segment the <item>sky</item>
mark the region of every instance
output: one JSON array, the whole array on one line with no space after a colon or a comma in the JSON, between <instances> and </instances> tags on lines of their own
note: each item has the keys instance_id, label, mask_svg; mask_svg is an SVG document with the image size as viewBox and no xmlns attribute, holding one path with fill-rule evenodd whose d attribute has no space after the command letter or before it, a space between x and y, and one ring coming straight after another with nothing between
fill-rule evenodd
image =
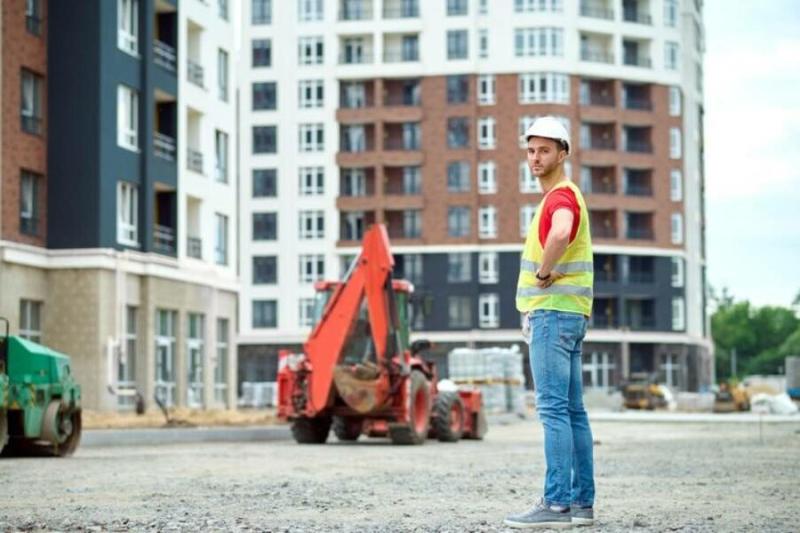
<instances>
[{"instance_id":1,"label":"sky","mask_svg":"<svg viewBox=\"0 0 800 533\"><path fill-rule=\"evenodd\" d=\"M790 305L800 290L800 0L706 0L704 10L706 34L705 77L705 145L708 281L718 293L725 286L737 300L748 300L756 305Z\"/></svg>"}]
</instances>

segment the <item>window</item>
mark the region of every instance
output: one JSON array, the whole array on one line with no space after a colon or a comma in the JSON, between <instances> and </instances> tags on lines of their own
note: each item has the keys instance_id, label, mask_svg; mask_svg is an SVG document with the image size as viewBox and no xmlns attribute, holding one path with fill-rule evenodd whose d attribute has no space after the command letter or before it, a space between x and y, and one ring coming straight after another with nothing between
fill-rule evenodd
<instances>
[{"instance_id":1,"label":"window","mask_svg":"<svg viewBox=\"0 0 800 533\"><path fill-rule=\"evenodd\" d=\"M448 207L448 235L451 237L465 237L469 235L470 229L470 212L469 207L464 206Z\"/></svg>"},{"instance_id":2,"label":"window","mask_svg":"<svg viewBox=\"0 0 800 533\"><path fill-rule=\"evenodd\" d=\"M252 325L254 329L277 328L277 301L273 300L253 300L252 305Z\"/></svg>"},{"instance_id":3,"label":"window","mask_svg":"<svg viewBox=\"0 0 800 533\"><path fill-rule=\"evenodd\" d=\"M665 26L670 27L676 27L678 18L678 0L664 0L664 22Z\"/></svg>"},{"instance_id":4,"label":"window","mask_svg":"<svg viewBox=\"0 0 800 533\"><path fill-rule=\"evenodd\" d=\"M469 145L469 119L465 117L453 117L448 118L447 127L447 140L449 148L467 148Z\"/></svg>"},{"instance_id":5,"label":"window","mask_svg":"<svg viewBox=\"0 0 800 533\"><path fill-rule=\"evenodd\" d=\"M119 181L117 191L117 241L121 244L131 246L138 246L138 189L134 184Z\"/></svg>"},{"instance_id":6,"label":"window","mask_svg":"<svg viewBox=\"0 0 800 533\"><path fill-rule=\"evenodd\" d=\"M537 28L529 28L515 29L514 33L515 53L516 57L549 56L563 56L563 31L561 28L547 27L539 27Z\"/></svg>"},{"instance_id":7,"label":"window","mask_svg":"<svg viewBox=\"0 0 800 533\"><path fill-rule=\"evenodd\" d=\"M422 224L421 211L417 209L408 209L403 211L403 234L404 238L421 238L421 226Z\"/></svg>"},{"instance_id":8,"label":"window","mask_svg":"<svg viewBox=\"0 0 800 533\"><path fill-rule=\"evenodd\" d=\"M264 25L271 24L272 20L272 0L252 0L251 15L251 23L254 25Z\"/></svg>"},{"instance_id":9,"label":"window","mask_svg":"<svg viewBox=\"0 0 800 533\"><path fill-rule=\"evenodd\" d=\"M319 36L312 37L303 37L299 38L299 65L321 65L324 60L324 45L323 38Z\"/></svg>"},{"instance_id":10,"label":"window","mask_svg":"<svg viewBox=\"0 0 800 533\"><path fill-rule=\"evenodd\" d=\"M467 282L471 281L471 253L450 253L448 256L448 268L447 281L452 283L457 282Z\"/></svg>"},{"instance_id":11,"label":"window","mask_svg":"<svg viewBox=\"0 0 800 533\"><path fill-rule=\"evenodd\" d=\"M301 167L299 170L299 194L302 196L315 196L324 194L324 167Z\"/></svg>"},{"instance_id":12,"label":"window","mask_svg":"<svg viewBox=\"0 0 800 533\"><path fill-rule=\"evenodd\" d=\"M228 365L229 337L229 320L225 318L217 318L216 347L216 356L214 362L214 398L217 403L223 406L226 405Z\"/></svg>"},{"instance_id":13,"label":"window","mask_svg":"<svg viewBox=\"0 0 800 533\"><path fill-rule=\"evenodd\" d=\"M204 315L196 313L189 313L187 330L186 349L188 375L187 392L187 405L190 407L201 407L203 404L203 393L204 385L203 372L205 353L204 339L205 335L205 319Z\"/></svg>"},{"instance_id":14,"label":"window","mask_svg":"<svg viewBox=\"0 0 800 533\"><path fill-rule=\"evenodd\" d=\"M669 87L669 112L670 116L680 116L681 112L681 91L680 87L674 86Z\"/></svg>"},{"instance_id":15,"label":"window","mask_svg":"<svg viewBox=\"0 0 800 533\"><path fill-rule=\"evenodd\" d=\"M43 81L42 77L26 69L22 69L21 74L21 127L23 131L33 134L40 134L42 131L42 113L41 94L43 85Z\"/></svg>"},{"instance_id":16,"label":"window","mask_svg":"<svg viewBox=\"0 0 800 533\"><path fill-rule=\"evenodd\" d=\"M277 153L277 126L253 126L253 154L273 154Z\"/></svg>"},{"instance_id":17,"label":"window","mask_svg":"<svg viewBox=\"0 0 800 533\"><path fill-rule=\"evenodd\" d=\"M118 145L129 150L138 151L138 92L121 84L118 88L118 111L117 115L118 121Z\"/></svg>"},{"instance_id":18,"label":"window","mask_svg":"<svg viewBox=\"0 0 800 533\"><path fill-rule=\"evenodd\" d=\"M672 42L665 42L665 68L671 70L678 70L679 66L679 47L678 43Z\"/></svg>"},{"instance_id":19,"label":"window","mask_svg":"<svg viewBox=\"0 0 800 533\"><path fill-rule=\"evenodd\" d=\"M299 108L321 108L324 104L324 89L323 80L303 80L299 82Z\"/></svg>"},{"instance_id":20,"label":"window","mask_svg":"<svg viewBox=\"0 0 800 533\"><path fill-rule=\"evenodd\" d=\"M454 16L467 15L468 4L468 0L447 0L447 16Z\"/></svg>"},{"instance_id":21,"label":"window","mask_svg":"<svg viewBox=\"0 0 800 533\"><path fill-rule=\"evenodd\" d=\"M252 42L252 67L271 67L272 54L271 39L254 39Z\"/></svg>"},{"instance_id":22,"label":"window","mask_svg":"<svg viewBox=\"0 0 800 533\"><path fill-rule=\"evenodd\" d=\"M366 179L365 170L361 168L350 168L346 169L342 169L342 173L341 192L343 196L355 197L366 196Z\"/></svg>"},{"instance_id":23,"label":"window","mask_svg":"<svg viewBox=\"0 0 800 533\"><path fill-rule=\"evenodd\" d=\"M134 56L138 56L138 21L139 15L138 0L118 0L118 48Z\"/></svg>"},{"instance_id":24,"label":"window","mask_svg":"<svg viewBox=\"0 0 800 533\"><path fill-rule=\"evenodd\" d=\"M682 200L682 174L681 170L677 169L672 169L670 173L670 197L671 201L677 202Z\"/></svg>"},{"instance_id":25,"label":"window","mask_svg":"<svg viewBox=\"0 0 800 533\"><path fill-rule=\"evenodd\" d=\"M366 107L366 88L364 83L360 82L347 82L342 84L342 107L353 109Z\"/></svg>"},{"instance_id":26,"label":"window","mask_svg":"<svg viewBox=\"0 0 800 533\"><path fill-rule=\"evenodd\" d=\"M253 283L254 285L265 284L276 284L278 275L277 268L277 256L253 256L252 261L252 271Z\"/></svg>"},{"instance_id":27,"label":"window","mask_svg":"<svg viewBox=\"0 0 800 533\"><path fill-rule=\"evenodd\" d=\"M569 77L567 74L555 73L525 73L519 75L519 101L521 104L542 103L552 103L569 104L570 100L569 85Z\"/></svg>"},{"instance_id":28,"label":"window","mask_svg":"<svg viewBox=\"0 0 800 533\"><path fill-rule=\"evenodd\" d=\"M299 255L299 279L300 283L312 283L324 279L325 273L325 269L324 256L319 254L313 255Z\"/></svg>"},{"instance_id":29,"label":"window","mask_svg":"<svg viewBox=\"0 0 800 533\"><path fill-rule=\"evenodd\" d=\"M484 59L489 58L489 44L488 29L478 29L478 50L479 58Z\"/></svg>"},{"instance_id":30,"label":"window","mask_svg":"<svg viewBox=\"0 0 800 533\"><path fill-rule=\"evenodd\" d=\"M478 163L478 192L481 194L492 194L497 192L496 165L493 161L483 161Z\"/></svg>"},{"instance_id":31,"label":"window","mask_svg":"<svg viewBox=\"0 0 800 533\"><path fill-rule=\"evenodd\" d=\"M470 189L470 164L466 161L457 161L448 163L447 170L447 180L448 192L468 192Z\"/></svg>"},{"instance_id":32,"label":"window","mask_svg":"<svg viewBox=\"0 0 800 533\"><path fill-rule=\"evenodd\" d=\"M515 12L519 13L542 12L559 12L563 11L562 0L515 0L514 7Z\"/></svg>"},{"instance_id":33,"label":"window","mask_svg":"<svg viewBox=\"0 0 800 533\"><path fill-rule=\"evenodd\" d=\"M228 19L229 6L228 5L228 0L218 0L218 4L219 14L220 18L227 21Z\"/></svg>"},{"instance_id":34,"label":"window","mask_svg":"<svg viewBox=\"0 0 800 533\"><path fill-rule=\"evenodd\" d=\"M32 342L41 343L42 332L41 327L42 302L21 299L20 302L20 309L19 336Z\"/></svg>"},{"instance_id":35,"label":"window","mask_svg":"<svg viewBox=\"0 0 800 533\"><path fill-rule=\"evenodd\" d=\"M672 329L676 331L681 331L685 329L685 305L683 297L673 297L672 302Z\"/></svg>"},{"instance_id":36,"label":"window","mask_svg":"<svg viewBox=\"0 0 800 533\"><path fill-rule=\"evenodd\" d=\"M156 346L155 377L155 395L166 405L175 405L175 365L177 312L168 310L156 309L156 334L155 338Z\"/></svg>"},{"instance_id":37,"label":"window","mask_svg":"<svg viewBox=\"0 0 800 533\"><path fill-rule=\"evenodd\" d=\"M478 259L479 281L480 283L485 284L497 283L499 280L499 256L498 252L481 252Z\"/></svg>"},{"instance_id":38,"label":"window","mask_svg":"<svg viewBox=\"0 0 800 533\"><path fill-rule=\"evenodd\" d=\"M541 185L537 177L533 175L526 160L520 163L519 170L520 193L542 193Z\"/></svg>"},{"instance_id":39,"label":"window","mask_svg":"<svg viewBox=\"0 0 800 533\"><path fill-rule=\"evenodd\" d=\"M324 238L324 212L320 210L314 210L312 211L304 210L299 211L299 239L303 240Z\"/></svg>"},{"instance_id":40,"label":"window","mask_svg":"<svg viewBox=\"0 0 800 533\"><path fill-rule=\"evenodd\" d=\"M413 283L421 283L423 279L423 259L421 254L402 254L402 260L403 268L402 270L403 278Z\"/></svg>"},{"instance_id":41,"label":"window","mask_svg":"<svg viewBox=\"0 0 800 533\"><path fill-rule=\"evenodd\" d=\"M228 183L228 154L229 150L228 141L228 135L220 130L216 130L215 135L215 179L219 182L224 183Z\"/></svg>"},{"instance_id":42,"label":"window","mask_svg":"<svg viewBox=\"0 0 800 533\"><path fill-rule=\"evenodd\" d=\"M671 283L672 287L677 288L683 287L685 282L684 263L683 259L680 257L671 257Z\"/></svg>"},{"instance_id":43,"label":"window","mask_svg":"<svg viewBox=\"0 0 800 533\"><path fill-rule=\"evenodd\" d=\"M681 130L678 128L672 127L674 128L670 128L670 158L675 159L680 159L682 152L682 145Z\"/></svg>"},{"instance_id":44,"label":"window","mask_svg":"<svg viewBox=\"0 0 800 533\"><path fill-rule=\"evenodd\" d=\"M471 314L472 298L465 296L448 296L448 312L449 326L452 328L469 328L472 324Z\"/></svg>"},{"instance_id":45,"label":"window","mask_svg":"<svg viewBox=\"0 0 800 533\"><path fill-rule=\"evenodd\" d=\"M265 212L261 213L253 213L253 240L277 240L277 213L271 212Z\"/></svg>"},{"instance_id":46,"label":"window","mask_svg":"<svg viewBox=\"0 0 800 533\"><path fill-rule=\"evenodd\" d=\"M479 3L478 10L479 14L488 14L488 0L480 0Z\"/></svg>"},{"instance_id":47,"label":"window","mask_svg":"<svg viewBox=\"0 0 800 533\"><path fill-rule=\"evenodd\" d=\"M125 321L124 350L120 350L117 360L117 386L121 389L131 389L136 387L136 377L137 341L137 308L134 306L126 306ZM130 396L118 396L118 406L123 407L132 407L134 402L134 398Z\"/></svg>"},{"instance_id":48,"label":"window","mask_svg":"<svg viewBox=\"0 0 800 533\"><path fill-rule=\"evenodd\" d=\"M480 75L478 78L478 105L491 105L495 104L495 75Z\"/></svg>"},{"instance_id":49,"label":"window","mask_svg":"<svg viewBox=\"0 0 800 533\"><path fill-rule=\"evenodd\" d=\"M319 21L323 20L323 0L298 0L299 16L299 21L304 22L315 21Z\"/></svg>"},{"instance_id":50,"label":"window","mask_svg":"<svg viewBox=\"0 0 800 533\"><path fill-rule=\"evenodd\" d=\"M228 265L228 216L216 213L215 216L215 246L214 251L216 264L221 265Z\"/></svg>"},{"instance_id":51,"label":"window","mask_svg":"<svg viewBox=\"0 0 800 533\"><path fill-rule=\"evenodd\" d=\"M484 238L488 239L497 237L497 209L493 206L485 206L479 208L479 212L478 216L479 220L479 238Z\"/></svg>"},{"instance_id":52,"label":"window","mask_svg":"<svg viewBox=\"0 0 800 533\"><path fill-rule=\"evenodd\" d=\"M447 91L447 100L449 104L467 103L469 96L469 80L467 75L450 75L446 77Z\"/></svg>"},{"instance_id":53,"label":"window","mask_svg":"<svg viewBox=\"0 0 800 533\"><path fill-rule=\"evenodd\" d=\"M447 60L468 59L468 30L447 30Z\"/></svg>"},{"instance_id":54,"label":"window","mask_svg":"<svg viewBox=\"0 0 800 533\"><path fill-rule=\"evenodd\" d=\"M495 133L495 119L492 117L482 117L478 119L478 149L494 149L496 144Z\"/></svg>"},{"instance_id":55,"label":"window","mask_svg":"<svg viewBox=\"0 0 800 533\"><path fill-rule=\"evenodd\" d=\"M218 85L219 97L221 101L226 102L228 101L228 90L229 82L228 84L229 74L229 57L227 52L219 48L218 53Z\"/></svg>"},{"instance_id":56,"label":"window","mask_svg":"<svg viewBox=\"0 0 800 533\"><path fill-rule=\"evenodd\" d=\"M536 213L537 206L533 204L525 204L520 209L520 221L519 219L520 227L520 236L524 238L527 237L528 230L533 219Z\"/></svg>"},{"instance_id":57,"label":"window","mask_svg":"<svg viewBox=\"0 0 800 533\"><path fill-rule=\"evenodd\" d=\"M359 240L363 238L364 224L364 211L355 211L344 213L344 218L342 226L342 240Z\"/></svg>"},{"instance_id":58,"label":"window","mask_svg":"<svg viewBox=\"0 0 800 533\"><path fill-rule=\"evenodd\" d=\"M671 217L671 240L672 244L683 244L683 217L681 213L673 213Z\"/></svg>"},{"instance_id":59,"label":"window","mask_svg":"<svg viewBox=\"0 0 800 533\"><path fill-rule=\"evenodd\" d=\"M252 173L253 183L253 198L266 197L273 197L277 196L277 170L273 168L267 169L253 169Z\"/></svg>"},{"instance_id":60,"label":"window","mask_svg":"<svg viewBox=\"0 0 800 533\"><path fill-rule=\"evenodd\" d=\"M419 150L421 141L421 131L419 123L403 123L402 128L403 142L402 146L403 150Z\"/></svg>"},{"instance_id":61,"label":"window","mask_svg":"<svg viewBox=\"0 0 800 533\"><path fill-rule=\"evenodd\" d=\"M277 110L277 86L276 82L255 82L252 85L253 96L252 94L252 106L253 110Z\"/></svg>"},{"instance_id":62,"label":"window","mask_svg":"<svg viewBox=\"0 0 800 533\"><path fill-rule=\"evenodd\" d=\"M421 182L422 178L421 174L421 170L419 166L409 166L407 167L403 167L403 194L408 195L417 195L421 193Z\"/></svg>"},{"instance_id":63,"label":"window","mask_svg":"<svg viewBox=\"0 0 800 533\"><path fill-rule=\"evenodd\" d=\"M20 207L19 211L20 223L20 232L29 235L35 235L38 233L39 197L40 176L26 170L22 170L20 180Z\"/></svg>"},{"instance_id":64,"label":"window","mask_svg":"<svg viewBox=\"0 0 800 533\"><path fill-rule=\"evenodd\" d=\"M315 318L316 300L313 298L299 298L299 317L298 319L300 327L313 327Z\"/></svg>"},{"instance_id":65,"label":"window","mask_svg":"<svg viewBox=\"0 0 800 533\"><path fill-rule=\"evenodd\" d=\"M366 130L364 124L359 124L355 125L347 125L342 127L341 135L342 151L349 152L363 152L367 150Z\"/></svg>"},{"instance_id":66,"label":"window","mask_svg":"<svg viewBox=\"0 0 800 533\"><path fill-rule=\"evenodd\" d=\"M301 124L299 127L299 148L300 152L320 152L324 150L324 128L322 123L317 123L315 124Z\"/></svg>"},{"instance_id":67,"label":"window","mask_svg":"<svg viewBox=\"0 0 800 533\"><path fill-rule=\"evenodd\" d=\"M26 28L29 33L38 36L41 34L41 0L26 0L25 19L26 17Z\"/></svg>"},{"instance_id":68,"label":"window","mask_svg":"<svg viewBox=\"0 0 800 533\"><path fill-rule=\"evenodd\" d=\"M495 328L499 327L499 296L496 294L481 294L479 297L479 326L482 328Z\"/></svg>"}]
</instances>

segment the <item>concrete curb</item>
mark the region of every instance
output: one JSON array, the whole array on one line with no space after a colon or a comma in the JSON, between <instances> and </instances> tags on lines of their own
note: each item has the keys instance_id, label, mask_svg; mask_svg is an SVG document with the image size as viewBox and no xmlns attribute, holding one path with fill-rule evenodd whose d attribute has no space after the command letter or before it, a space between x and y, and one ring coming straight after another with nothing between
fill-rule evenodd
<instances>
[{"instance_id":1,"label":"concrete curb","mask_svg":"<svg viewBox=\"0 0 800 533\"><path fill-rule=\"evenodd\" d=\"M291 432L289 426L282 426L218 427L176 428L111 429L84 430L79 447L137 446L142 445L155 445L212 442L259 442L285 440L291 439Z\"/></svg>"},{"instance_id":2,"label":"concrete curb","mask_svg":"<svg viewBox=\"0 0 800 533\"><path fill-rule=\"evenodd\" d=\"M626 411L628 412L589 412L590 421L607 422L660 422L671 423L678 422L701 423L760 423L781 423L794 422L800 424L800 415L784 415L744 413L717 414L709 413L688 413Z\"/></svg>"}]
</instances>

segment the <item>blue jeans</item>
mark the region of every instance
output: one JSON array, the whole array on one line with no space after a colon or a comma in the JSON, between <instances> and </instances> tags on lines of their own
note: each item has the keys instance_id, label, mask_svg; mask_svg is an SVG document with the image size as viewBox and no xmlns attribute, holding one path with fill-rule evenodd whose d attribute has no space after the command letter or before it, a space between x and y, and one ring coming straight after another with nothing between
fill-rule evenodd
<instances>
[{"instance_id":1,"label":"blue jeans","mask_svg":"<svg viewBox=\"0 0 800 533\"><path fill-rule=\"evenodd\" d=\"M593 505L595 493L593 470L593 438L582 398L582 363L581 356L582 344L587 328L587 319L581 314L549 310L535 310L529 318L533 337L530 347L530 358L535 387L537 409L544 428L544 442L546 465L544 500L548 505L589 507Z\"/></svg>"}]
</instances>

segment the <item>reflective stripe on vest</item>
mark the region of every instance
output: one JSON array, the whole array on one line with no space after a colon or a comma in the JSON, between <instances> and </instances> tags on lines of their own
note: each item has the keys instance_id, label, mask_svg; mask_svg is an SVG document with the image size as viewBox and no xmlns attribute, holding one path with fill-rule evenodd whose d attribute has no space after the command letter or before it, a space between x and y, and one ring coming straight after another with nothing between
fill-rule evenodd
<instances>
[{"instance_id":1,"label":"reflective stripe on vest","mask_svg":"<svg viewBox=\"0 0 800 533\"><path fill-rule=\"evenodd\" d=\"M557 263L553 268L554 271L566 274L567 273L574 273L593 272L593 262L575 261L573 262ZM541 263L521 259L521 269L535 274L541 267Z\"/></svg>"},{"instance_id":2,"label":"reflective stripe on vest","mask_svg":"<svg viewBox=\"0 0 800 533\"><path fill-rule=\"evenodd\" d=\"M593 289L590 287L584 287L565 285L552 285L545 289L537 287L522 287L517 290L517 297L543 296L556 295L561 295L580 296L589 298L593 298Z\"/></svg>"}]
</instances>

